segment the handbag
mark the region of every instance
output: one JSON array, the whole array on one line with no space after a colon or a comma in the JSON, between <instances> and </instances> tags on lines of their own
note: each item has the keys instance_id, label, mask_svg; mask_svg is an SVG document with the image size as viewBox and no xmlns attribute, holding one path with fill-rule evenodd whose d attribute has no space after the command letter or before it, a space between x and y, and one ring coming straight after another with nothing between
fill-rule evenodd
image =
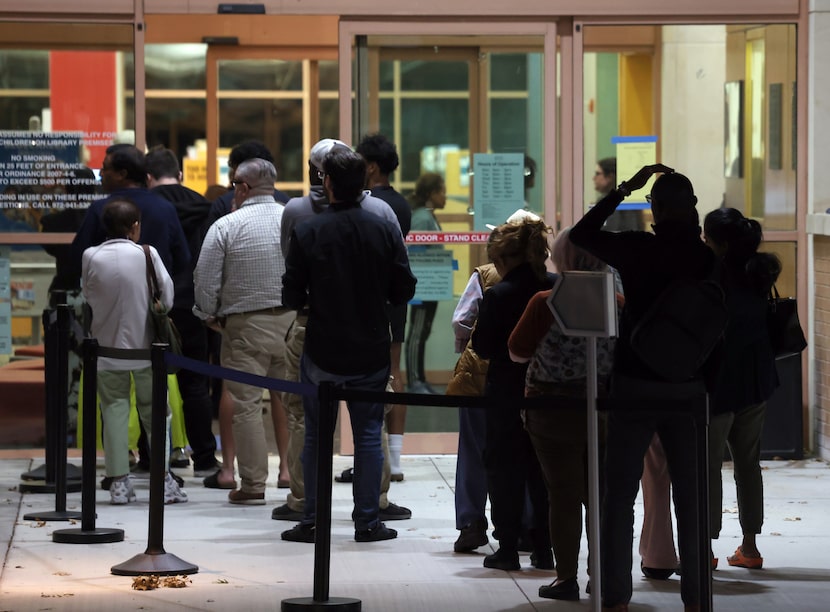
<instances>
[{"instance_id":1,"label":"handbag","mask_svg":"<svg viewBox=\"0 0 830 612\"><path fill-rule=\"evenodd\" d=\"M799 321L796 297L781 297L774 284L768 295L767 324L771 345L776 358L799 353L806 348L807 343Z\"/></svg>"},{"instance_id":2,"label":"handbag","mask_svg":"<svg viewBox=\"0 0 830 612\"><path fill-rule=\"evenodd\" d=\"M161 301L161 292L159 287L154 265L147 245L142 245L146 260L146 275L150 296L148 315L153 333L153 343L163 343L169 346L168 351L178 355L182 355L182 344L180 334L169 316L169 311ZM168 374L176 373L179 368L168 366L167 370Z\"/></svg>"}]
</instances>

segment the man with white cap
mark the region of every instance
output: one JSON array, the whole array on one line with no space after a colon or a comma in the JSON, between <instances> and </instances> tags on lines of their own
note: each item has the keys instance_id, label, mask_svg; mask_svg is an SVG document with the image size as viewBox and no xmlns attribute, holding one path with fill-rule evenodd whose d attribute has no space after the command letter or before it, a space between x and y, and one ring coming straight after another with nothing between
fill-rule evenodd
<instances>
[{"instance_id":1,"label":"man with white cap","mask_svg":"<svg viewBox=\"0 0 830 612\"><path fill-rule=\"evenodd\" d=\"M290 236L294 228L302 222L315 216L328 208L329 204L323 184L323 160L334 147L352 148L340 140L325 138L316 143L311 149L308 164L308 175L311 188L308 195L290 199L283 210L281 233L281 248L285 256L288 252ZM284 392L283 401L287 415L289 436L288 456L289 484L290 489L286 503L272 510L272 520L300 521L303 515L305 492L303 468L300 458L305 438L305 423L302 396ZM299 311L286 337L286 380L300 381L299 366L304 344L307 310ZM384 461L380 500L380 521L410 519L411 511L388 501L387 494L389 488L390 472L388 457L388 446L384 444ZM359 202L362 208L388 220L400 229L397 217L391 207L381 199L371 196L370 191L364 191Z\"/></svg>"}]
</instances>

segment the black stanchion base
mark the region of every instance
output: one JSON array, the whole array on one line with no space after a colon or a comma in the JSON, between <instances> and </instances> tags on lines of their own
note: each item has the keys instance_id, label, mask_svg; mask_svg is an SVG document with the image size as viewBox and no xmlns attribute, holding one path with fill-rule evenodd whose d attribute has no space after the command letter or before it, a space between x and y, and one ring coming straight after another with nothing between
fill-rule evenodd
<instances>
[{"instance_id":1,"label":"black stanchion base","mask_svg":"<svg viewBox=\"0 0 830 612\"><path fill-rule=\"evenodd\" d=\"M74 529L69 529L57 530L53 532L53 542L58 543L81 544L94 544L120 542L124 540L124 530L112 528L96 528L92 530Z\"/></svg>"},{"instance_id":2,"label":"black stanchion base","mask_svg":"<svg viewBox=\"0 0 830 612\"><path fill-rule=\"evenodd\" d=\"M81 520L82 515L80 512L60 511L46 511L42 512L34 512L24 515L24 520L35 521L62 521Z\"/></svg>"},{"instance_id":3,"label":"black stanchion base","mask_svg":"<svg viewBox=\"0 0 830 612\"><path fill-rule=\"evenodd\" d=\"M20 476L21 480L27 481L34 480L46 480L46 465L44 464L28 472L22 473ZM82 469L74 464L66 463L66 474L67 480L80 480L82 477Z\"/></svg>"},{"instance_id":4,"label":"black stanchion base","mask_svg":"<svg viewBox=\"0 0 830 612\"><path fill-rule=\"evenodd\" d=\"M151 554L143 553L133 557L127 561L111 568L111 573L115 575L131 576L148 575L185 575L198 573L198 566L187 562L170 553Z\"/></svg>"},{"instance_id":5,"label":"black stanchion base","mask_svg":"<svg viewBox=\"0 0 830 612\"><path fill-rule=\"evenodd\" d=\"M55 494L57 487L55 483L49 483L42 480L37 481L33 480L20 482L18 490L23 493L46 493ZM68 479L66 483L66 493L73 493L81 491L82 485L81 480Z\"/></svg>"},{"instance_id":6,"label":"black stanchion base","mask_svg":"<svg viewBox=\"0 0 830 612\"><path fill-rule=\"evenodd\" d=\"M281 603L281 612L309 612L337 610L345 612L361 612L362 601L358 599L339 597L330 598L325 601L317 601L310 597L284 599Z\"/></svg>"}]
</instances>

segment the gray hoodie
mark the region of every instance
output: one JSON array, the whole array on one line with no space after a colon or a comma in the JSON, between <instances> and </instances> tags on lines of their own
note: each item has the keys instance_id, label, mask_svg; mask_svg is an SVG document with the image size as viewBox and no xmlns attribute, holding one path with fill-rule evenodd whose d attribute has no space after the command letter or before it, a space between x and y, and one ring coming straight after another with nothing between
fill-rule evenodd
<instances>
[{"instance_id":1,"label":"gray hoodie","mask_svg":"<svg viewBox=\"0 0 830 612\"><path fill-rule=\"evenodd\" d=\"M281 231L281 248L284 256L287 256L291 233L296 226L304 220L313 216L328 208L329 204L322 185L312 185L309 195L292 198L286 204L283 213ZM362 208L390 221L400 230L399 222L392 208L384 201L379 198L372 196L370 191L366 190L359 201Z\"/></svg>"}]
</instances>

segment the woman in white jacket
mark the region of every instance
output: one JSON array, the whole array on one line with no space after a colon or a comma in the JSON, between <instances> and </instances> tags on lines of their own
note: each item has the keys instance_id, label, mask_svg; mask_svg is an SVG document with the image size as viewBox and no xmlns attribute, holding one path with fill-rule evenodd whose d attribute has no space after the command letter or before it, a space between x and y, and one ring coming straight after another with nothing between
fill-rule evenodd
<instances>
[{"instance_id":1,"label":"woman in white jacket","mask_svg":"<svg viewBox=\"0 0 830 612\"><path fill-rule=\"evenodd\" d=\"M83 294L92 311L91 333L101 346L126 349L149 349L152 341L152 329L148 315L150 296L146 273L147 260L142 246L137 244L140 233L140 211L134 203L123 198L107 202L102 212L102 220L107 233L105 243L84 250L82 261L82 286ZM113 478L110 490L112 504L126 504L136 499L128 459L128 424L130 409L131 381L134 385L137 411L146 431L151 431L152 388L152 372L149 360L131 360L99 358L97 378L104 438L106 475ZM169 309L173 304L174 289L173 282L155 248L150 245L149 250L155 270L164 306ZM187 502L187 497L167 471L165 481L165 503Z\"/></svg>"}]
</instances>

